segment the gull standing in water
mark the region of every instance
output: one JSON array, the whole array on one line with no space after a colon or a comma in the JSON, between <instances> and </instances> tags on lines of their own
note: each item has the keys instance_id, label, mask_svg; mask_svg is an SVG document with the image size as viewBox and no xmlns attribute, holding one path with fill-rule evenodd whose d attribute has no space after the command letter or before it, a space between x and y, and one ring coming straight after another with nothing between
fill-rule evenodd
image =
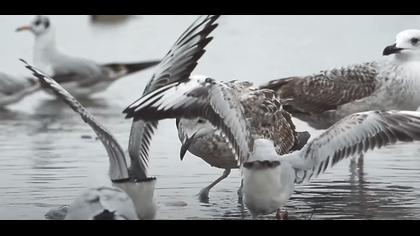
<instances>
[{"instance_id":1,"label":"gull standing in water","mask_svg":"<svg viewBox=\"0 0 420 236\"><path fill-rule=\"evenodd\" d=\"M171 83L141 98L128 108L126 117L133 117L137 119L150 120L185 117L187 118L200 117L207 120L219 129L241 166L243 181L243 190L246 206L254 217L263 214L269 214L277 211L279 219L285 216L279 210L286 205L294 190L294 186L307 181L323 172L345 158L400 141L409 142L420 139L420 112L406 111L371 111L353 114L338 122L312 141L306 144L301 150L293 151L293 147L296 143L296 134L282 107L280 98L271 90L256 90L251 93L240 94L234 86L204 76L198 77L193 75L190 79Z\"/></svg>"},{"instance_id":2,"label":"gull standing in water","mask_svg":"<svg viewBox=\"0 0 420 236\"><path fill-rule=\"evenodd\" d=\"M154 219L157 207L154 198L154 193L156 178L148 177L147 171L148 171L147 163L138 163L139 157L131 157L131 166L128 168L123 150L112 134L101 124L70 94L49 76L22 60L28 69L32 71L35 77L39 79L44 87L50 89L55 95L61 99L76 112L80 115L83 120L91 127L103 144L108 154L110 166L109 173L111 181L114 187L104 187L92 188L86 191L74 201L68 210L65 219L74 220L107 219L127 219L131 220L140 219Z\"/></svg>"},{"instance_id":3,"label":"gull standing in water","mask_svg":"<svg viewBox=\"0 0 420 236\"><path fill-rule=\"evenodd\" d=\"M6 74L0 72L0 108L21 101L25 97L39 90L40 88L39 82L35 79L31 78L20 77L16 77Z\"/></svg>"},{"instance_id":4,"label":"gull standing in water","mask_svg":"<svg viewBox=\"0 0 420 236\"><path fill-rule=\"evenodd\" d=\"M156 67L156 71L153 77L144 90L143 96L147 96L150 93L171 83L177 83L181 81L186 81L197 64L197 62L205 52L204 48L212 39L208 35L218 26L214 23L219 16L202 16L195 21L181 36L172 48L166 55L160 64ZM221 134L213 125L205 120L197 118L180 117L176 122L178 130L179 137L182 143L180 155L182 160L187 150L199 157L212 166L225 170L221 176L208 186L202 189L199 194L200 201L208 201L210 189L225 178L230 174L231 169L239 168L239 164L237 158L229 151L230 147ZM151 138L158 124L157 119L148 119L146 120L134 117L130 138L129 151L136 153L141 153L140 158L147 159L148 151ZM293 133L289 140L280 148L281 152L285 152L298 149L304 145L309 137L309 133L297 133L293 125ZM257 97L255 90L250 83L244 83L231 81L228 85L235 89L244 96ZM292 125L290 117L286 115L285 125ZM127 117L131 117L131 108L127 108L124 112L129 114ZM241 186L238 192L241 201ZM275 140L280 142L280 138ZM267 122L266 127L270 126Z\"/></svg>"},{"instance_id":5,"label":"gull standing in water","mask_svg":"<svg viewBox=\"0 0 420 236\"><path fill-rule=\"evenodd\" d=\"M181 160L182 160L187 150L193 154L202 158L207 163L213 167L220 168L225 170L221 176L208 186L202 189L199 194L200 201L207 202L209 198L209 192L211 188L224 179L228 177L232 169L238 169L240 166L223 134L219 129L203 118L188 119L182 118L177 118L177 125L179 137L182 142L182 146L180 152ZM306 143L310 136L309 132L296 132L290 116L287 112L284 112L284 116L288 123L292 128L296 139L293 143L293 146L278 151L283 154L287 150L292 151L301 149ZM248 100L253 96L259 96L257 91L249 84L243 88L239 82L231 82L230 85L239 89L241 94L248 97L241 101L245 105L250 104ZM242 202L242 192L243 184L241 181L241 185L238 191L239 202ZM276 145L280 145L281 140L281 134L276 137Z\"/></svg>"},{"instance_id":6,"label":"gull standing in water","mask_svg":"<svg viewBox=\"0 0 420 236\"><path fill-rule=\"evenodd\" d=\"M143 93L145 95L169 83L180 80L187 79L197 64L197 62L205 52L204 48L213 38L207 36L218 26L214 23L219 16L201 16L184 32L165 56L160 64L156 67L156 71L151 80L146 87ZM231 169L239 167L237 160L230 152L224 152L229 148L223 137L220 136L220 132L216 130L208 123L201 119L186 119L182 118L176 122L180 139L182 143L181 154L181 161L187 150L201 158L212 166L225 169L224 174L208 186L204 188L200 191L199 196L201 201L207 201L210 189L229 175ZM158 124L157 120L150 120L134 119L131 130L129 148L129 152L135 156L139 156L143 160L147 159L150 141L153 134ZM195 133L196 127L203 127L201 134ZM245 88L249 85L243 84L237 84ZM190 130L194 132L189 133Z\"/></svg>"},{"instance_id":7,"label":"gull standing in water","mask_svg":"<svg viewBox=\"0 0 420 236\"><path fill-rule=\"evenodd\" d=\"M299 144L294 126L287 111L282 108L283 101L273 90L253 88L249 82L221 82L206 76L172 76L168 73L166 79L158 88L145 94L126 109L127 118L149 122L170 118L205 119L219 130L241 169L245 204L255 219L259 215L270 214L276 212L278 218L286 218L287 214L281 211L293 193L295 184L303 183L332 167L338 162L353 155L364 153L371 149L378 148L398 142L411 142L415 140L420 140L420 113L407 111L371 111L353 114L344 118L299 150L295 146ZM196 135L200 135L200 126L196 131Z\"/></svg>"},{"instance_id":8,"label":"gull standing in water","mask_svg":"<svg viewBox=\"0 0 420 236\"><path fill-rule=\"evenodd\" d=\"M55 40L55 30L49 18L45 16L37 16L29 26L18 27L17 31L30 31L35 35L34 58L35 65L47 73L73 95L77 97L87 97L95 93L103 91L109 87L114 82L120 78L128 75L148 68L156 65L160 62L156 60L136 63L119 63L99 64L93 61L86 59L78 58L66 55L60 52L57 48Z\"/></svg>"},{"instance_id":9,"label":"gull standing in water","mask_svg":"<svg viewBox=\"0 0 420 236\"><path fill-rule=\"evenodd\" d=\"M260 87L276 90L281 98L292 100L283 107L295 117L307 122L311 126L317 129L326 129L339 120L353 113L374 110L408 110L415 111L420 105L420 59L420 30L410 29L397 34L395 44L385 48L382 55L391 57L382 60L342 67L320 72L316 74L300 77L293 77L274 80Z\"/></svg>"}]
</instances>

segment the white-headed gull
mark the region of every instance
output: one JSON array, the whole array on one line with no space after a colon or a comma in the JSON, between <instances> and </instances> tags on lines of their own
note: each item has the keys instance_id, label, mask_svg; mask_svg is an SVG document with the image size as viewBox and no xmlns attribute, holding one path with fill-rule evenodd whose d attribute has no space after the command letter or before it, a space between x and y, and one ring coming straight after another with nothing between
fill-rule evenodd
<instances>
[{"instance_id":1,"label":"white-headed gull","mask_svg":"<svg viewBox=\"0 0 420 236\"><path fill-rule=\"evenodd\" d=\"M324 71L312 75L274 80L260 87L276 90L282 98L288 98L292 100L284 108L294 116L306 122L313 127L319 129L325 129L344 117L353 113L374 110L416 110L420 105L420 57L420 30L404 30L397 35L395 44L386 47L383 52L383 56L390 56L381 60L347 66Z\"/></svg>"},{"instance_id":2,"label":"white-headed gull","mask_svg":"<svg viewBox=\"0 0 420 236\"><path fill-rule=\"evenodd\" d=\"M19 27L16 31L30 31L35 35L34 56L34 62L36 66L46 72L55 80L59 83L74 96L79 97L87 97L95 93L103 91L109 87L114 82L118 79L125 76L148 68L158 64L157 60L134 63L116 63L100 64L90 60L66 55L58 50L55 39L55 31L53 25L47 16L36 16L30 25Z\"/></svg>"}]
</instances>

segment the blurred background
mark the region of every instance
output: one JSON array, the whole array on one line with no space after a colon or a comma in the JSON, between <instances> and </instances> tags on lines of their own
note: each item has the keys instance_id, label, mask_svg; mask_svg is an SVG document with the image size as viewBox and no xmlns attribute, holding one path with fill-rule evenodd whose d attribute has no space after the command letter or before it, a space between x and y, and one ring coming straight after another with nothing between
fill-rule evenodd
<instances>
[{"instance_id":1,"label":"blurred background","mask_svg":"<svg viewBox=\"0 0 420 236\"><path fill-rule=\"evenodd\" d=\"M309 74L339 66L380 59L384 48L393 43L397 33L408 28L420 28L420 16L228 16L219 18L220 26L212 33L215 38L208 46L207 50L193 74L204 74L219 80L245 80L260 84L276 78ZM70 203L85 188L102 184L110 185L107 175L108 161L105 150L88 126L66 106L43 92L39 92L18 103L0 111L0 219L45 219L44 214L53 208ZM366 155L364 170L349 169L349 161L343 161L310 184L299 187L288 207L290 218L305 219L312 215L312 219L420 219L420 185L418 181L420 170L419 145L415 144L387 147ZM64 53L104 63L111 62L132 62L162 58L180 35L197 17L193 15L79 16L53 15L49 18L56 31L57 46ZM151 148L151 174L158 177L156 195L159 206L157 219L249 219L249 213L238 204L236 192L240 183L238 170L232 171L231 176L216 186L210 193L210 203L200 203L196 195L200 189L216 179L224 171L209 166L200 159L188 154L182 163L179 159L180 143L178 139L174 121L163 121L153 140ZM153 68L118 80L107 90L82 103L115 135L123 147L127 147L131 120L125 120L121 113L124 108L141 95L145 85L152 76ZM1 15L0 20L1 40L0 71L18 76L30 75L17 58L33 61L34 36L29 33L15 33L16 28L30 23L34 17L29 15ZM303 123L296 120L298 130L309 130L314 136L320 132L311 129Z\"/></svg>"}]
</instances>

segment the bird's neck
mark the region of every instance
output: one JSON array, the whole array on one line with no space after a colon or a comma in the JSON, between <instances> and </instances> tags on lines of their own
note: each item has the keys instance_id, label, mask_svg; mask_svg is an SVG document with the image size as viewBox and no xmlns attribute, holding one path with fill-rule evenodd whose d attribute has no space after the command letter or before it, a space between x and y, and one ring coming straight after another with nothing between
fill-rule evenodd
<instances>
[{"instance_id":1,"label":"bird's neck","mask_svg":"<svg viewBox=\"0 0 420 236\"><path fill-rule=\"evenodd\" d=\"M58 53L57 47L56 46L55 33L54 29L51 28L49 31L41 35L37 35L35 38L34 51L34 62L36 66L41 67L41 69L49 64L53 61L55 57Z\"/></svg>"},{"instance_id":2,"label":"bird's neck","mask_svg":"<svg viewBox=\"0 0 420 236\"><path fill-rule=\"evenodd\" d=\"M144 182L136 182L114 183L113 185L125 191L129 195L133 202L135 206L137 214L140 219L154 219L156 212L156 204L154 198L154 192L156 180L152 180Z\"/></svg>"},{"instance_id":3,"label":"bird's neck","mask_svg":"<svg viewBox=\"0 0 420 236\"><path fill-rule=\"evenodd\" d=\"M254 149L249 159L249 161L275 161L278 159L278 155L276 151L275 152L275 147L273 141L266 139L256 139L254 142Z\"/></svg>"},{"instance_id":4,"label":"bird's neck","mask_svg":"<svg viewBox=\"0 0 420 236\"><path fill-rule=\"evenodd\" d=\"M400 54L395 54L393 58L394 62L398 63L399 64L416 63L420 63L420 54L416 53L417 54L402 53Z\"/></svg>"}]
</instances>

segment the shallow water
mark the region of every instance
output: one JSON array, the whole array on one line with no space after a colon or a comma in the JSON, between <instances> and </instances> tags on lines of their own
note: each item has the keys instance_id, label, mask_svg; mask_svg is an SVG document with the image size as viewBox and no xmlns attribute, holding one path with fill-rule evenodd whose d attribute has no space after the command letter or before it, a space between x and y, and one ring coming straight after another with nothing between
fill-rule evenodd
<instances>
[{"instance_id":1,"label":"shallow water","mask_svg":"<svg viewBox=\"0 0 420 236\"><path fill-rule=\"evenodd\" d=\"M225 16L220 19L220 27L213 33L215 37L194 73L202 73L221 80L241 79L260 83L283 76L302 75L333 67L380 58L383 48L393 42L396 33L404 29L419 27L420 16ZM5 110L0 110L0 219L45 219L43 215L53 208L70 203L85 188L104 184L110 185L107 175L108 162L105 150L92 132L71 110L50 96L40 92ZM388 147L365 155L364 169L350 168L349 161L343 161L309 184L298 187L287 207L290 219L420 219L420 148L419 143ZM161 124L151 148L151 174L158 177L156 193L159 210L156 219L250 219L249 213L238 204L236 191L239 186L239 174L237 170L232 171L231 176L216 186L210 193L210 203L200 203L196 195L201 189L222 174L223 170L210 167L200 159L188 154L182 163L178 157L180 144L173 121L166 121ZM92 24L87 16L51 16L57 32L57 43L64 52L102 62L143 60L161 58L196 16L136 16L120 24ZM128 135L131 122L123 119L122 110L140 95L153 70L149 70L117 81L105 92L95 96L94 101L81 101L97 118L110 129L125 148L128 143ZM17 58L32 59L33 36L28 33L14 33L15 28L32 20L32 16L0 16L0 29L2 33L2 52L0 56L0 71L17 75L29 75ZM311 130L302 122L296 121L299 130L310 130L314 136L320 132ZM274 219L273 215L263 219Z\"/></svg>"}]
</instances>

